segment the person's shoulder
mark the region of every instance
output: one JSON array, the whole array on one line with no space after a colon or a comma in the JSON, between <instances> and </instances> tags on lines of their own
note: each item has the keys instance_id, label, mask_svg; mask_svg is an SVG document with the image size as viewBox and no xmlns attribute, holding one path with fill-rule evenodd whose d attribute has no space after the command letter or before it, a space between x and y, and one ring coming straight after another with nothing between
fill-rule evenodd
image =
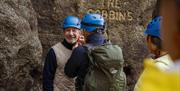
<instances>
[{"instance_id":1,"label":"person's shoulder","mask_svg":"<svg viewBox=\"0 0 180 91\"><path fill-rule=\"evenodd\" d=\"M173 64L173 62L169 55L163 55L165 56L160 57L156 59L155 58L155 62L157 65L168 66L169 66Z\"/></svg>"},{"instance_id":2,"label":"person's shoulder","mask_svg":"<svg viewBox=\"0 0 180 91\"><path fill-rule=\"evenodd\" d=\"M48 51L48 53L54 53L54 49L52 48L51 47Z\"/></svg>"},{"instance_id":3,"label":"person's shoulder","mask_svg":"<svg viewBox=\"0 0 180 91\"><path fill-rule=\"evenodd\" d=\"M85 51L85 47L82 45L83 46L79 46L72 51L80 52L84 52Z\"/></svg>"},{"instance_id":4,"label":"person's shoulder","mask_svg":"<svg viewBox=\"0 0 180 91\"><path fill-rule=\"evenodd\" d=\"M54 44L51 48L55 47L56 46L62 45L62 42L57 42L59 43Z\"/></svg>"}]
</instances>

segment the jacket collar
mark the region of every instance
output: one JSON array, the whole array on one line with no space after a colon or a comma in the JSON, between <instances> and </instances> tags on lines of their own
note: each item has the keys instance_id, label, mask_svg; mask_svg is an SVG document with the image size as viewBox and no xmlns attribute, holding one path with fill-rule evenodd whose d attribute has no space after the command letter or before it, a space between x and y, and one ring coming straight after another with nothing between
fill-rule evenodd
<instances>
[{"instance_id":1,"label":"jacket collar","mask_svg":"<svg viewBox=\"0 0 180 91\"><path fill-rule=\"evenodd\" d=\"M68 43L65 39L62 41L62 43L67 49L72 50L72 49L75 44L76 43L72 44Z\"/></svg>"},{"instance_id":2,"label":"jacket collar","mask_svg":"<svg viewBox=\"0 0 180 91\"><path fill-rule=\"evenodd\" d=\"M103 35L104 34L99 33L95 33L95 34L90 35L87 40L88 43L90 44L101 45L105 43L105 39Z\"/></svg>"}]
</instances>

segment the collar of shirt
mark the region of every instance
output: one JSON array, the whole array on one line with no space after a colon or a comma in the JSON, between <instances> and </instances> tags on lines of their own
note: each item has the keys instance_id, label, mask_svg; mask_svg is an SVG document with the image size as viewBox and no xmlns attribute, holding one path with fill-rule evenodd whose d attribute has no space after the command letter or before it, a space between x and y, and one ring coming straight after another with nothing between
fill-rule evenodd
<instances>
[{"instance_id":1,"label":"collar of shirt","mask_svg":"<svg viewBox=\"0 0 180 91\"><path fill-rule=\"evenodd\" d=\"M71 44L69 43L64 39L62 42L62 43L67 49L72 50L72 49L75 44Z\"/></svg>"},{"instance_id":2,"label":"collar of shirt","mask_svg":"<svg viewBox=\"0 0 180 91\"><path fill-rule=\"evenodd\" d=\"M93 44L100 45L105 43L105 39L103 35L104 34L98 33L97 33L90 35L88 38L88 43Z\"/></svg>"},{"instance_id":3,"label":"collar of shirt","mask_svg":"<svg viewBox=\"0 0 180 91\"><path fill-rule=\"evenodd\" d=\"M180 59L179 59L175 61L174 62L170 67L168 71L172 72L176 72L180 73Z\"/></svg>"}]
</instances>

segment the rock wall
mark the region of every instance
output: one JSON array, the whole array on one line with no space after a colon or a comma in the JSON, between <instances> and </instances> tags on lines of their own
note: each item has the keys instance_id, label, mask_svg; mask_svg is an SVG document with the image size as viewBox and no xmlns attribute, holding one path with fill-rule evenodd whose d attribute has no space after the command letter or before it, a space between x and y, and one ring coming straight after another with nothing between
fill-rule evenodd
<instances>
[{"instance_id":1,"label":"rock wall","mask_svg":"<svg viewBox=\"0 0 180 91\"><path fill-rule=\"evenodd\" d=\"M42 83L41 85L42 78L41 74L42 70L42 63L44 60L48 50L50 47L63 39L62 28L62 22L64 18L68 15L73 15L81 17L86 13L90 12L99 13L103 15L106 20L107 28L109 32L110 38L112 42L119 45L123 49L124 59L126 60L124 69L126 73L127 77L128 85L127 90L132 91L132 90L142 68L143 63L143 59L148 53L145 42L145 37L143 32L145 27L152 17L152 13L156 3L156 0L0 0L0 73L0 91L41 91Z\"/></svg>"},{"instance_id":2,"label":"rock wall","mask_svg":"<svg viewBox=\"0 0 180 91\"><path fill-rule=\"evenodd\" d=\"M42 63L41 64L42 47L40 41L38 37L38 28L37 24L38 24L37 20L36 13L33 8L30 0L0 0L0 91L40 91L41 89L41 75L39 72L41 71L41 67Z\"/></svg>"}]
</instances>

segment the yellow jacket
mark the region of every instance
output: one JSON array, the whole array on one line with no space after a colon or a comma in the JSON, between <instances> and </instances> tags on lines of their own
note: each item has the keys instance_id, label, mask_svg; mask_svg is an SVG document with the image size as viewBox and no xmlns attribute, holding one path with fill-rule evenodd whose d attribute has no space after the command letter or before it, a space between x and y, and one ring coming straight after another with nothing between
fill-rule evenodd
<instances>
[{"instance_id":1,"label":"yellow jacket","mask_svg":"<svg viewBox=\"0 0 180 91\"><path fill-rule=\"evenodd\" d=\"M180 91L180 72L178 73L172 72L168 72L160 70L155 64L152 59L146 59L145 62L145 69L142 74L140 78L141 79L138 83L136 89L135 87L135 91Z\"/></svg>"}]
</instances>

